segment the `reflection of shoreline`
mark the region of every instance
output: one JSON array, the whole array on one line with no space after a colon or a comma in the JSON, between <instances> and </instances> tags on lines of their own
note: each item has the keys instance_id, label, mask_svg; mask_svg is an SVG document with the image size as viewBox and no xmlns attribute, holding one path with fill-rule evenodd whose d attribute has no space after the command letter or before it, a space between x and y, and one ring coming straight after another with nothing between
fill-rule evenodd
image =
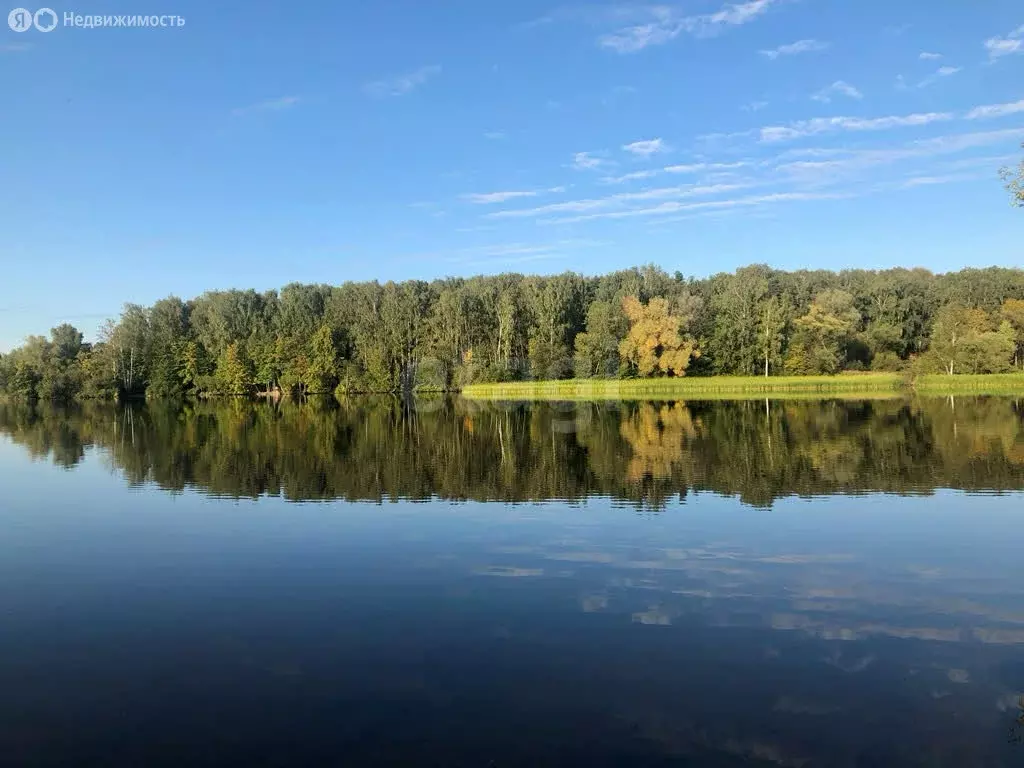
<instances>
[{"instance_id":1,"label":"reflection of shoreline","mask_svg":"<svg viewBox=\"0 0 1024 768\"><path fill-rule=\"evenodd\" d=\"M750 505L768 506L782 497L869 493L928 494L938 487L993 492L1024 489L1024 406L1010 398L961 398L952 410L944 400L788 402L766 410L757 402L741 402L499 405L440 399L420 411L391 399L362 398L349 401L199 403L177 409L162 405L120 409L94 404L66 411L0 402L0 431L31 454L70 468L83 461L86 446L99 446L130 483L154 482L165 490L198 489L212 495L238 498L271 495L293 500L472 499L482 501L579 500L597 496L655 509L695 491L737 496Z\"/></svg>"}]
</instances>

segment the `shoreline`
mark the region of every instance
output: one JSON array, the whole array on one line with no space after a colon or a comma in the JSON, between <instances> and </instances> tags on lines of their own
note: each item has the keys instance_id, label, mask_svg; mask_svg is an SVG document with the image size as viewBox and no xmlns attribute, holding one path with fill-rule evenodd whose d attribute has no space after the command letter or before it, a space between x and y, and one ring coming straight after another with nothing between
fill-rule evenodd
<instances>
[{"instance_id":1,"label":"shoreline","mask_svg":"<svg viewBox=\"0 0 1024 768\"><path fill-rule=\"evenodd\" d=\"M897 373L864 373L829 376L757 377L718 377L612 380L581 379L473 384L462 388L460 395L466 399L485 400L650 400L683 398L731 400L773 398L808 399L848 398L853 399L880 399L922 395L1024 395L1024 373L951 376L940 374L923 375L913 379Z\"/></svg>"}]
</instances>

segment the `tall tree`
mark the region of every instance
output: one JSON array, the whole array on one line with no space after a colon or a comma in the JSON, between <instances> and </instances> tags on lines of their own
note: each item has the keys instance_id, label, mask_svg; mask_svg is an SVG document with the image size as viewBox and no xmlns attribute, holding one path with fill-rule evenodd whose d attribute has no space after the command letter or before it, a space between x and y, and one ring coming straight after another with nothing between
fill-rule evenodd
<instances>
[{"instance_id":1,"label":"tall tree","mask_svg":"<svg viewBox=\"0 0 1024 768\"><path fill-rule=\"evenodd\" d=\"M1020 164L1016 169L1006 168L1001 169L1001 175L1005 182L1007 190L1010 194L1011 205L1018 207L1024 207L1024 160Z\"/></svg>"},{"instance_id":2,"label":"tall tree","mask_svg":"<svg viewBox=\"0 0 1024 768\"><path fill-rule=\"evenodd\" d=\"M693 340L683 337L686 319L670 314L668 300L661 298L653 298L645 306L634 296L623 298L623 310L631 325L627 335L620 345L620 355L634 367L641 376L647 376L657 372L671 376L684 376L692 359L700 354Z\"/></svg>"},{"instance_id":3,"label":"tall tree","mask_svg":"<svg viewBox=\"0 0 1024 768\"><path fill-rule=\"evenodd\" d=\"M243 348L238 342L232 342L225 350L217 364L216 377L222 393L226 394L237 395L249 394L254 386L252 365Z\"/></svg>"},{"instance_id":4,"label":"tall tree","mask_svg":"<svg viewBox=\"0 0 1024 768\"><path fill-rule=\"evenodd\" d=\"M845 353L845 347L860 323L860 316L855 307L853 296L845 291L829 289L817 295L806 314L794 321L796 329L786 362L787 371L800 374L834 374L841 368Z\"/></svg>"},{"instance_id":5,"label":"tall tree","mask_svg":"<svg viewBox=\"0 0 1024 768\"><path fill-rule=\"evenodd\" d=\"M710 347L714 349L714 366L717 373L748 375L757 374L763 366L761 325L764 315L762 306L769 296L769 268L761 264L736 270L735 275L724 275L716 277L712 291L712 312L714 316L714 325Z\"/></svg>"},{"instance_id":6,"label":"tall tree","mask_svg":"<svg viewBox=\"0 0 1024 768\"><path fill-rule=\"evenodd\" d=\"M932 331L929 353L945 372L951 375L963 370L975 356L971 347L976 345L978 338L989 329L989 318L983 310L955 305L946 305L938 311Z\"/></svg>"},{"instance_id":7,"label":"tall tree","mask_svg":"<svg viewBox=\"0 0 1024 768\"><path fill-rule=\"evenodd\" d=\"M1024 366L1024 300L1011 298L1005 301L1000 311L1002 319L1011 326L1015 344L1014 355L1014 366Z\"/></svg>"},{"instance_id":8,"label":"tall tree","mask_svg":"<svg viewBox=\"0 0 1024 768\"><path fill-rule=\"evenodd\" d=\"M328 324L323 324L315 333L310 343L309 360L309 366L307 372L307 385L311 391L319 393L332 392L338 383L338 354L333 332Z\"/></svg>"},{"instance_id":9,"label":"tall tree","mask_svg":"<svg viewBox=\"0 0 1024 768\"><path fill-rule=\"evenodd\" d=\"M592 303L587 311L586 331L578 334L575 339L575 368L577 375L585 377L600 376L613 376L619 374L620 364L619 346L629 329L629 322L622 309L621 302L599 300Z\"/></svg>"}]
</instances>

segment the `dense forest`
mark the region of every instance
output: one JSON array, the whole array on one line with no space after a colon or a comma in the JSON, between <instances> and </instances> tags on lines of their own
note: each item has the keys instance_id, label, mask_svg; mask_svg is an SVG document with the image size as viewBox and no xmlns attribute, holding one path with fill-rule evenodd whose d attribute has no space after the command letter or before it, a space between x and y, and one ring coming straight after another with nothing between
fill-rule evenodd
<instances>
[{"instance_id":1,"label":"dense forest","mask_svg":"<svg viewBox=\"0 0 1024 768\"><path fill-rule=\"evenodd\" d=\"M600 377L820 374L868 370L959 373L1007 372L1024 364L1024 269L970 269L939 275L920 269L786 272L756 265L698 280L647 265L592 278L573 273L541 277L516 274L425 281L346 283L338 286L291 284L278 291L216 290L187 301L172 296L147 307L128 303L117 321L109 321L92 345L72 325L61 325L0 357L0 392L31 399L174 397L203 394L404 392L455 389L473 382Z\"/></svg>"},{"instance_id":2,"label":"dense forest","mask_svg":"<svg viewBox=\"0 0 1024 768\"><path fill-rule=\"evenodd\" d=\"M217 496L256 498L266 494L293 500L471 499L480 501L581 500L597 495L652 509L697 490L737 496L750 505L767 506L784 496L867 492L928 493L937 488L1002 491L1024 488L1024 403L1007 398L928 398L861 401L707 402L533 404L493 404L459 398L419 398L411 409L400 397L311 398L304 402L197 401L179 406L163 402L121 406L91 402L69 407L0 402L0 432L31 454L70 468L84 460L89 446L99 449L131 484L153 483L171 492L191 488Z\"/></svg>"}]
</instances>

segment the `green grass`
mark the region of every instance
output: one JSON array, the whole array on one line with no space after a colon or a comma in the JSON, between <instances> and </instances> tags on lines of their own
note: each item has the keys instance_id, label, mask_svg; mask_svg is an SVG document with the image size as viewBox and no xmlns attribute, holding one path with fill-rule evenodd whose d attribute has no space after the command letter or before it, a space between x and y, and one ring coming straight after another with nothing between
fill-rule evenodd
<instances>
[{"instance_id":1,"label":"green grass","mask_svg":"<svg viewBox=\"0 0 1024 768\"><path fill-rule=\"evenodd\" d=\"M935 374L918 377L914 382L914 391L923 394L1024 394L1024 373L1013 373L1009 374L965 375L952 376Z\"/></svg>"},{"instance_id":2,"label":"green grass","mask_svg":"<svg viewBox=\"0 0 1024 768\"><path fill-rule=\"evenodd\" d=\"M649 399L758 399L766 397L781 399L850 398L856 399L897 397L912 394L1024 394L1024 373L1013 374L948 376L942 375L925 375L912 380L899 373L863 373L832 376L746 377L708 377L616 380L595 379L513 382L468 385L460 392L465 398L487 400L590 400L611 399L626 400Z\"/></svg>"},{"instance_id":3,"label":"green grass","mask_svg":"<svg viewBox=\"0 0 1024 768\"><path fill-rule=\"evenodd\" d=\"M904 378L898 374L873 373L835 376L750 377L715 376L711 377L611 380L596 379L516 382L470 385L461 389L464 397L476 399L660 399L669 398L732 399L772 397L877 396L896 396L904 387Z\"/></svg>"}]
</instances>

